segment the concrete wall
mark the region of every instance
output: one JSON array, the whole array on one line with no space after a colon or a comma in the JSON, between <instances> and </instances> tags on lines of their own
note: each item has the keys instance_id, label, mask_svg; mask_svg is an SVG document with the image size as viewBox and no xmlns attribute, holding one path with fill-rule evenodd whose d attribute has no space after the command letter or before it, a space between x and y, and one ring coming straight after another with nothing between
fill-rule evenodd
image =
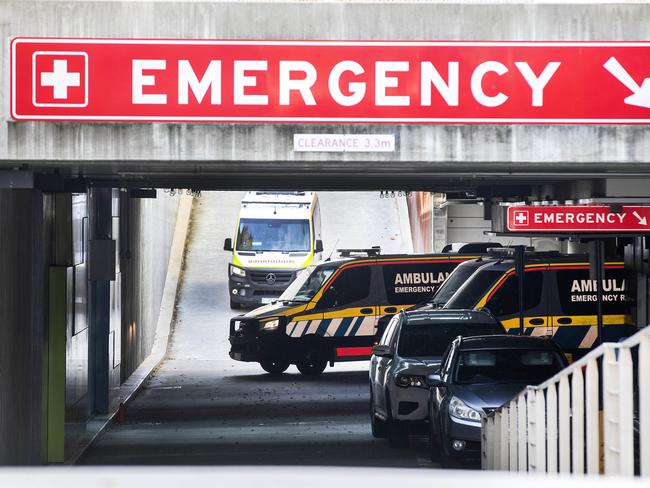
<instances>
[{"instance_id":1,"label":"concrete wall","mask_svg":"<svg viewBox=\"0 0 650 488\"><path fill-rule=\"evenodd\" d=\"M89 201L84 194L47 194L34 190L0 190L0 389L0 464L37 464L51 460L63 460L65 421L65 449L73 449L86 430L85 425L91 414L89 380L91 314L88 306L90 289L87 272L88 254ZM178 198L160 192L157 199L130 199L122 192L127 212L120 214L120 205L113 205L113 238L117 239L122 258L116 270L116 280L111 282L110 305L106 310L110 323L108 345L108 387L114 391L150 352L156 329L178 207ZM60 314L61 348L57 349L52 341L54 319L51 313ZM57 292L53 296L48 273L55 269L62 270L61 280L56 282ZM121 240L129 238L129 247L119 245ZM57 364L63 365L58 373L51 369Z\"/></svg>"},{"instance_id":2,"label":"concrete wall","mask_svg":"<svg viewBox=\"0 0 650 488\"><path fill-rule=\"evenodd\" d=\"M650 5L640 2L607 3L479 2L288 2L76 1L8 0L0 6L0 52L7 53L11 36L63 36L173 38L359 39L396 40L407 39L524 40L649 40L647 21L650 16ZM151 161L161 161L177 171L201 171L219 165L236 169L232 161L301 161L313 167L322 155L292 152L292 137L295 132L314 131L348 132L349 126L315 126L235 124L99 124L10 122L8 118L9 56L3 56L0 102L0 160L48 160L76 166L75 160L99 160L116 161L102 170L113 171L133 160L148 161L138 167L145 172L152 168ZM363 168L369 160L376 170L394 171L395 161L408 162L423 175L465 168L473 170L530 168L530 164L579 166L615 168L650 161L650 139L644 126L553 126L445 125L393 126L357 126L358 131L395 133L399 150L396 154L331 154L330 161L358 161ZM202 161L201 166L178 167L173 161ZM86 170L98 167L95 161Z\"/></svg>"},{"instance_id":3,"label":"concrete wall","mask_svg":"<svg viewBox=\"0 0 650 488\"><path fill-rule=\"evenodd\" d=\"M44 397L42 389L45 347L45 317L46 297L44 232L43 221L43 196L40 191L24 190L0 190L0 464L30 464L40 462L43 436L42 402Z\"/></svg>"},{"instance_id":4,"label":"concrete wall","mask_svg":"<svg viewBox=\"0 0 650 488\"><path fill-rule=\"evenodd\" d=\"M433 252L433 195L429 192L412 192L407 198L409 216L414 252L419 253L428 253Z\"/></svg>"},{"instance_id":5,"label":"concrete wall","mask_svg":"<svg viewBox=\"0 0 650 488\"><path fill-rule=\"evenodd\" d=\"M150 353L154 338L159 314L178 207L179 197L173 197L159 190L157 199L128 199L128 215L131 231L129 235L121 237L128 239L128 249L122 248L121 257L122 285L122 343L121 376L123 382Z\"/></svg>"}]
</instances>

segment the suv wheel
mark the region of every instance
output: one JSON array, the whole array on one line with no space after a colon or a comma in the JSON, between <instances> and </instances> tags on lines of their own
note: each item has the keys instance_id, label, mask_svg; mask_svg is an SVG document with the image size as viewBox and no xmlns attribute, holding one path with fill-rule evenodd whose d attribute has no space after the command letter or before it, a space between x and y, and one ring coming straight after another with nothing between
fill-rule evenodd
<instances>
[{"instance_id":1,"label":"suv wheel","mask_svg":"<svg viewBox=\"0 0 650 488\"><path fill-rule=\"evenodd\" d=\"M438 433L435 431L433 423L438 421L430 416L429 425L430 456L433 462L439 462L441 457L441 452L440 439Z\"/></svg>"},{"instance_id":2,"label":"suv wheel","mask_svg":"<svg viewBox=\"0 0 650 488\"><path fill-rule=\"evenodd\" d=\"M280 374L287 370L290 364L288 361L280 360L264 360L260 362L260 366L267 372L271 374Z\"/></svg>"},{"instance_id":3,"label":"suv wheel","mask_svg":"<svg viewBox=\"0 0 650 488\"><path fill-rule=\"evenodd\" d=\"M327 365L327 360L317 349L310 349L301 360L296 363L297 368L303 375L312 376L318 376L324 371Z\"/></svg>"},{"instance_id":4,"label":"suv wheel","mask_svg":"<svg viewBox=\"0 0 650 488\"><path fill-rule=\"evenodd\" d=\"M387 434L390 447L395 448L403 448L408 446L408 438L406 429L398 421L392 420L388 422L387 429Z\"/></svg>"},{"instance_id":5,"label":"suv wheel","mask_svg":"<svg viewBox=\"0 0 650 488\"><path fill-rule=\"evenodd\" d=\"M389 443L389 446L393 448L402 448L408 446L408 438L406 429L400 422L393 419L391 409L391 402L389 392L386 390L386 406L388 419L386 422L386 430Z\"/></svg>"}]
</instances>

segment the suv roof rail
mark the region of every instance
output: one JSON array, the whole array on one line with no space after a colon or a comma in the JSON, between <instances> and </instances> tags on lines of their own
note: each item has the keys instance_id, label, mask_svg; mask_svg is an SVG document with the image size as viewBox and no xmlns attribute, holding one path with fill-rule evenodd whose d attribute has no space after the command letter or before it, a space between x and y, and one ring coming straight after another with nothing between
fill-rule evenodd
<instances>
[{"instance_id":1,"label":"suv roof rail","mask_svg":"<svg viewBox=\"0 0 650 488\"><path fill-rule=\"evenodd\" d=\"M337 249L337 251L341 257L349 257L353 255L367 255L368 257L372 257L377 256L381 254L381 246L374 246L370 248L347 248Z\"/></svg>"}]
</instances>

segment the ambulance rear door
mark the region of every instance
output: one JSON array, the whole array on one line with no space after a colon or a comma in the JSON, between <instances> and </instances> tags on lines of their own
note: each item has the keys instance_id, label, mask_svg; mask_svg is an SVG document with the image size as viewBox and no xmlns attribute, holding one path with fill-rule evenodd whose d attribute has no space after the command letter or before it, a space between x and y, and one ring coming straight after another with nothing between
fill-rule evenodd
<instances>
[{"instance_id":1,"label":"ambulance rear door","mask_svg":"<svg viewBox=\"0 0 650 488\"><path fill-rule=\"evenodd\" d=\"M552 335L551 319L548 313L548 302L549 298L548 289L548 266L543 264L526 267L524 278L524 334L534 336L548 336ZM520 330L518 290L518 280L514 268L505 271L503 276L499 279L478 304L477 308L485 307L500 320L507 332L511 334L517 334Z\"/></svg>"},{"instance_id":2,"label":"ambulance rear door","mask_svg":"<svg viewBox=\"0 0 650 488\"><path fill-rule=\"evenodd\" d=\"M560 347L569 350L587 350L595 346L598 338L596 281L590 279L589 268L585 262L571 266L555 266L554 271L557 295L552 314L552 318L556 341ZM616 341L627 335L626 316L629 310L629 298L623 263L607 263L603 283L603 341Z\"/></svg>"},{"instance_id":3,"label":"ambulance rear door","mask_svg":"<svg viewBox=\"0 0 650 488\"><path fill-rule=\"evenodd\" d=\"M374 335L378 310L374 288L372 284L374 259L369 259L359 263L351 263L337 270L323 289L312 312L317 314L322 312L322 318L318 325L312 325L313 333L331 341L335 348L335 355L338 360L343 360L360 357L370 357Z\"/></svg>"}]
</instances>

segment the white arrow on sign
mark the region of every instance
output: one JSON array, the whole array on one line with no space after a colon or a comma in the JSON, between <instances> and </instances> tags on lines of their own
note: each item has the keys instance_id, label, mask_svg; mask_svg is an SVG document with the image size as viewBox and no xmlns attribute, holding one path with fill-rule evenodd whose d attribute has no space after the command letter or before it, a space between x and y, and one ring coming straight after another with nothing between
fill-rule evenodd
<instances>
[{"instance_id":1,"label":"white arrow on sign","mask_svg":"<svg viewBox=\"0 0 650 488\"><path fill-rule=\"evenodd\" d=\"M645 78L641 86L638 85L616 58L610 57L603 65L612 75L633 93L623 101L627 104L646 108L650 108L650 78Z\"/></svg>"},{"instance_id":2,"label":"white arrow on sign","mask_svg":"<svg viewBox=\"0 0 650 488\"><path fill-rule=\"evenodd\" d=\"M645 217L641 217L638 213L637 211L633 211L633 215L638 219L640 225L647 226L647 218Z\"/></svg>"}]
</instances>

